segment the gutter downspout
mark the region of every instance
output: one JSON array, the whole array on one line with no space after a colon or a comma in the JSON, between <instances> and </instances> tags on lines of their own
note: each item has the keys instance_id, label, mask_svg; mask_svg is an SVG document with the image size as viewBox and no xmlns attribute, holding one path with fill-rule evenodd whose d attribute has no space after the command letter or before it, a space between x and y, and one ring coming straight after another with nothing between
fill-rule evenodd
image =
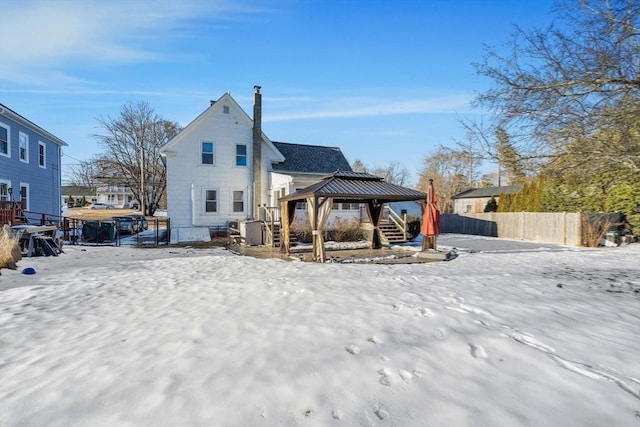
<instances>
[{"instance_id":1,"label":"gutter downspout","mask_svg":"<svg viewBox=\"0 0 640 427\"><path fill-rule=\"evenodd\" d=\"M195 214L196 210L195 207L196 199L195 195L196 196L195 192L196 192L195 186L192 182L191 187L191 224L192 226L196 226L195 222Z\"/></svg>"}]
</instances>

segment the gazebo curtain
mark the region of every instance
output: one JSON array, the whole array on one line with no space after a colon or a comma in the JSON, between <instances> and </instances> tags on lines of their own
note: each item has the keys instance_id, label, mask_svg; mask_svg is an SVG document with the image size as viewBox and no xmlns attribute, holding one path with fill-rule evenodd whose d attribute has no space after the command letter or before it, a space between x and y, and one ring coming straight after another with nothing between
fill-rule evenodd
<instances>
[{"instance_id":1,"label":"gazebo curtain","mask_svg":"<svg viewBox=\"0 0 640 427\"><path fill-rule=\"evenodd\" d=\"M320 197L312 196L307 198L308 215L312 231L313 245L313 258L318 262L325 262L325 255L323 231L332 208L332 198L328 197Z\"/></svg>"},{"instance_id":2,"label":"gazebo curtain","mask_svg":"<svg viewBox=\"0 0 640 427\"><path fill-rule=\"evenodd\" d=\"M380 203L375 200L368 200L366 204L368 213L371 223L373 227L373 231L371 245L371 249L377 249L382 247L381 238L381 232L379 228L379 224L381 220L383 208L383 203Z\"/></svg>"}]
</instances>

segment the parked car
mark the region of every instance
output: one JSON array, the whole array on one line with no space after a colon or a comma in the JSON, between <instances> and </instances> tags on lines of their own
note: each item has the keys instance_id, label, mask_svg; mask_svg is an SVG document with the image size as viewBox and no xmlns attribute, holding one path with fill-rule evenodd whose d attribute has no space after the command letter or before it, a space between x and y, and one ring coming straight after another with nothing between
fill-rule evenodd
<instances>
[{"instance_id":1,"label":"parked car","mask_svg":"<svg viewBox=\"0 0 640 427\"><path fill-rule=\"evenodd\" d=\"M148 230L148 223L146 219L143 215L139 214L133 214L129 215L126 215L134 219L135 223L135 228L136 232L139 232L144 230Z\"/></svg>"},{"instance_id":2,"label":"parked car","mask_svg":"<svg viewBox=\"0 0 640 427\"><path fill-rule=\"evenodd\" d=\"M91 209L113 209L114 207L114 206L110 204L100 203L94 203L91 205Z\"/></svg>"},{"instance_id":3,"label":"parked car","mask_svg":"<svg viewBox=\"0 0 640 427\"><path fill-rule=\"evenodd\" d=\"M114 216L109 219L116 223L116 229L122 234L135 234L137 231L137 223L135 219L129 216Z\"/></svg>"}]
</instances>

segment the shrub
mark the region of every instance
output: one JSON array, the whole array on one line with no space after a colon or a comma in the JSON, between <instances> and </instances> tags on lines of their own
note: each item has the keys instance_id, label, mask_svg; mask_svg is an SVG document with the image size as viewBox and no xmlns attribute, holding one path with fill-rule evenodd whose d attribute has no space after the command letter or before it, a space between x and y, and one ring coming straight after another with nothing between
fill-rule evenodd
<instances>
[{"instance_id":1,"label":"shrub","mask_svg":"<svg viewBox=\"0 0 640 427\"><path fill-rule=\"evenodd\" d=\"M17 265L17 261L21 259L21 253L18 244L19 236L14 236L9 225L5 225L0 228L0 269L3 268L16 269Z\"/></svg>"},{"instance_id":2,"label":"shrub","mask_svg":"<svg viewBox=\"0 0 640 427\"><path fill-rule=\"evenodd\" d=\"M290 226L290 232L297 241L303 243L312 243L312 231L310 225L307 221L299 220L295 220Z\"/></svg>"},{"instance_id":3,"label":"shrub","mask_svg":"<svg viewBox=\"0 0 640 427\"><path fill-rule=\"evenodd\" d=\"M358 241L361 237L362 234L360 230L360 222L356 219L347 220L337 219L332 225L330 232L332 239L337 242Z\"/></svg>"},{"instance_id":4,"label":"shrub","mask_svg":"<svg viewBox=\"0 0 640 427\"><path fill-rule=\"evenodd\" d=\"M606 214L582 214L582 237L584 246L589 247L597 247L600 241L605 235L608 230L614 225L614 221L611 219L616 215Z\"/></svg>"},{"instance_id":5,"label":"shrub","mask_svg":"<svg viewBox=\"0 0 640 427\"><path fill-rule=\"evenodd\" d=\"M421 219L417 217L413 216L409 216L407 219L407 228L409 233L411 237L411 239L413 239L419 235L421 227Z\"/></svg>"},{"instance_id":6,"label":"shrub","mask_svg":"<svg viewBox=\"0 0 640 427\"><path fill-rule=\"evenodd\" d=\"M494 196L491 196L484 209L484 212L497 212L498 208L498 205L496 200Z\"/></svg>"}]
</instances>

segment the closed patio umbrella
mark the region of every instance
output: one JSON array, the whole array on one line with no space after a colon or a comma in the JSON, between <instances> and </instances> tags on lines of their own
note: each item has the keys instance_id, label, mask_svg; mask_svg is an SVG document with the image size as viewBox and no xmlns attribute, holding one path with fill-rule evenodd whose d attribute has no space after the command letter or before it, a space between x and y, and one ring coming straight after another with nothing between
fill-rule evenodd
<instances>
[{"instance_id":1,"label":"closed patio umbrella","mask_svg":"<svg viewBox=\"0 0 640 427\"><path fill-rule=\"evenodd\" d=\"M433 185L433 179L429 179L429 185L427 191L426 201L423 206L421 229L421 234L423 235L422 250L429 249L436 249L436 237L440 231L440 212L437 206L437 200Z\"/></svg>"}]
</instances>

